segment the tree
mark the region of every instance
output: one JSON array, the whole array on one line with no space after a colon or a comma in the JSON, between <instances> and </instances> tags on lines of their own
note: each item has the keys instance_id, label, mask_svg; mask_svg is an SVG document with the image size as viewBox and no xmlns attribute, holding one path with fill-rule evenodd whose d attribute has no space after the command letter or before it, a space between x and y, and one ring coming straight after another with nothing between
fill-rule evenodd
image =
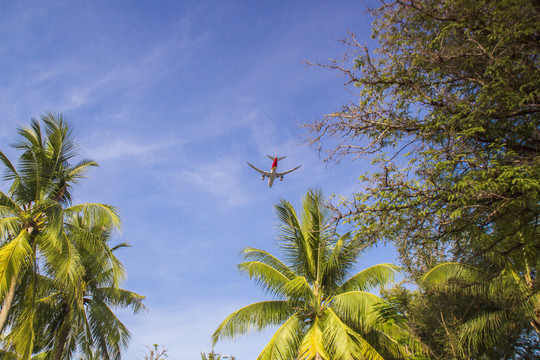
<instances>
[{"instance_id":1,"label":"tree","mask_svg":"<svg viewBox=\"0 0 540 360\"><path fill-rule=\"evenodd\" d=\"M77 154L71 129L61 115L55 116L50 113L38 120L32 120L31 127L18 129L21 139L14 147L22 152L17 167L0 151L0 158L6 169L4 180L12 182L8 194L0 192L0 299L2 303L0 314L0 332L9 324L8 346L22 359L29 359L36 343L35 325L39 299L45 294L40 286L45 275L58 285L75 284L84 276L85 267L72 235L76 233L87 240L87 245L99 253L104 244L94 239L88 231L88 227L112 231L120 226L120 220L115 208L108 205L87 203L72 206L72 186L83 178L87 168L98 165L90 160L83 160L73 166L69 163ZM84 219L85 227L78 227L76 223L70 222L76 215ZM12 311L13 303L17 303L17 311Z\"/></svg>"},{"instance_id":2,"label":"tree","mask_svg":"<svg viewBox=\"0 0 540 360\"><path fill-rule=\"evenodd\" d=\"M359 102L345 105L339 110L307 126L311 132L307 139L327 154L326 160L339 160L346 156L371 156L378 170L363 176L365 191L335 206L340 212L339 218L357 226L359 239L368 244L386 240L395 244L407 269L418 276L440 261L449 260L493 267L499 271L508 268L519 274L530 274L529 289L538 289L536 275L540 259L540 237L538 233L540 210L540 99L539 38L540 10L535 0L395 0L371 11L375 18L373 36L378 42L377 56L356 41L354 35L345 41L349 49L344 60L322 65L341 72L359 93Z\"/></svg>"},{"instance_id":3,"label":"tree","mask_svg":"<svg viewBox=\"0 0 540 360\"><path fill-rule=\"evenodd\" d=\"M148 352L145 356L144 360L163 360L167 358L168 358L167 351L164 346L161 346L161 349L160 348L157 344L154 344L152 348L148 347Z\"/></svg>"},{"instance_id":4,"label":"tree","mask_svg":"<svg viewBox=\"0 0 540 360\"><path fill-rule=\"evenodd\" d=\"M538 316L534 311L539 308L540 294L531 290L522 277L513 271L505 271L494 278L487 276L486 272L471 266L458 263L444 263L438 265L425 274L421 282L422 287L427 291L433 293L441 292L447 295L459 296L471 299L467 302L469 315L461 317L461 321L457 326L460 347L458 352L473 355L480 353L491 353L490 358L515 358L517 346L501 346L513 342L508 340L514 338L514 343L522 339L522 334L532 335L539 327ZM540 355L540 350L538 346L533 350L536 355ZM540 335L536 332L537 346Z\"/></svg>"},{"instance_id":5,"label":"tree","mask_svg":"<svg viewBox=\"0 0 540 360\"><path fill-rule=\"evenodd\" d=\"M99 227L87 228L87 234L69 233L70 237L74 243L81 258L85 274L74 283L58 285L53 279L43 279L49 282L48 290L45 297L39 299L37 311L41 330L40 336L53 355L54 360L70 359L75 351L88 357L95 356L101 359L120 359L121 351L127 346L130 336L129 331L115 315L112 308L131 308L135 313L145 309L142 296L123 289L119 285L125 274L123 266L113 253L128 244L122 244L109 248L110 233ZM79 215L68 222L76 229L85 228L84 221ZM90 238L97 242L102 242L101 246L89 245Z\"/></svg>"},{"instance_id":6,"label":"tree","mask_svg":"<svg viewBox=\"0 0 540 360\"><path fill-rule=\"evenodd\" d=\"M416 289L399 285L381 292L381 296L388 302L383 313L389 318L405 323L415 336L419 338L426 347L430 359L436 360L497 359L533 360L540 355L540 344L534 329L523 315L524 307L515 302L516 296L506 297L510 291L506 290L499 292L470 291L469 284L452 280L452 286L429 286L423 283ZM477 342L473 345L464 336L464 329L476 319L480 319L488 313L493 316L502 315L502 310L506 312L505 319L490 335L477 333ZM477 285L475 290L488 289ZM494 337L497 341L484 341ZM490 278L483 273L483 278Z\"/></svg>"},{"instance_id":7,"label":"tree","mask_svg":"<svg viewBox=\"0 0 540 360\"><path fill-rule=\"evenodd\" d=\"M382 299L366 291L375 286L382 286L391 281L397 268L390 264L380 264L361 271L349 278L361 251L357 243L351 240L348 234L340 236L334 233L329 225L330 213L323 205L321 192L309 190L303 201L303 213L298 217L293 206L284 199L275 207L281 224L279 237L284 262L265 251L247 247L243 252L244 262L238 265L241 270L277 299L252 304L235 311L221 323L213 335L214 344L222 338L233 338L253 330L259 331L266 327L280 325L270 341L258 356L258 360L269 359L363 359L403 358L418 350L418 346L402 328L379 320L374 306L382 303Z\"/></svg>"},{"instance_id":8,"label":"tree","mask_svg":"<svg viewBox=\"0 0 540 360\"><path fill-rule=\"evenodd\" d=\"M205 353L201 352L201 359L204 360L223 360L227 359L234 360L236 359L233 355L225 356L221 354L215 353L213 350L209 353Z\"/></svg>"}]
</instances>

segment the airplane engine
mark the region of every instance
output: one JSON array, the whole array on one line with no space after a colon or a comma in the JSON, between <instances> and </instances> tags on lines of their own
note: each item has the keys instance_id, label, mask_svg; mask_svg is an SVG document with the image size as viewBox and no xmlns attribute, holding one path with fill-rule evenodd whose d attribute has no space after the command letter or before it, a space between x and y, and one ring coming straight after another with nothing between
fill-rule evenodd
<instances>
[{"instance_id":1,"label":"airplane engine","mask_svg":"<svg viewBox=\"0 0 540 360\"><path fill-rule=\"evenodd\" d=\"M261 180L264 180L265 178L265 176L263 174L261 177Z\"/></svg>"},{"instance_id":2,"label":"airplane engine","mask_svg":"<svg viewBox=\"0 0 540 360\"><path fill-rule=\"evenodd\" d=\"M281 176L280 179L280 181L283 181L283 176Z\"/></svg>"}]
</instances>

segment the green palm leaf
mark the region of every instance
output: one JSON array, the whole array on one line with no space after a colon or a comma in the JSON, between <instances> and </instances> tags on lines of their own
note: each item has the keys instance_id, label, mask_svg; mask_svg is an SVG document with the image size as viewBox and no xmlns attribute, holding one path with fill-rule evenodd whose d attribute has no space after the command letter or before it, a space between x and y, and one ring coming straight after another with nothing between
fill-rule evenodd
<instances>
[{"instance_id":1,"label":"green palm leaf","mask_svg":"<svg viewBox=\"0 0 540 360\"><path fill-rule=\"evenodd\" d=\"M17 171L15 167L2 151L0 151L0 161L4 164L5 168L5 174L3 178L4 180L9 181L15 180L19 176Z\"/></svg>"},{"instance_id":2,"label":"green palm leaf","mask_svg":"<svg viewBox=\"0 0 540 360\"><path fill-rule=\"evenodd\" d=\"M95 203L85 203L72 206L63 210L67 213L73 214L82 213L83 217L88 222L84 225L90 227L100 226L107 229L120 229L121 225L121 221L116 208L110 205Z\"/></svg>"},{"instance_id":3,"label":"green palm leaf","mask_svg":"<svg viewBox=\"0 0 540 360\"><path fill-rule=\"evenodd\" d=\"M289 299L310 304L311 303L317 303L317 297L313 289L305 277L300 276L288 282L284 287L284 291L287 295Z\"/></svg>"},{"instance_id":4,"label":"green palm leaf","mask_svg":"<svg viewBox=\"0 0 540 360\"><path fill-rule=\"evenodd\" d=\"M130 308L136 313L147 310L147 309L143 302L145 298L144 296L137 294L133 292L116 287L100 287L93 290L93 297L97 299L101 299L105 303L113 307Z\"/></svg>"},{"instance_id":5,"label":"green palm leaf","mask_svg":"<svg viewBox=\"0 0 540 360\"><path fill-rule=\"evenodd\" d=\"M295 313L281 325L257 358L257 360L286 360L296 358L298 345L300 341L300 335L304 324L302 320L302 317Z\"/></svg>"},{"instance_id":6,"label":"green palm leaf","mask_svg":"<svg viewBox=\"0 0 540 360\"><path fill-rule=\"evenodd\" d=\"M20 225L20 219L17 217L1 217L0 220L0 239L3 237L9 237L11 233L12 234L15 234L21 231ZM0 213L1 215L1 211L0 209Z\"/></svg>"},{"instance_id":7,"label":"green palm leaf","mask_svg":"<svg viewBox=\"0 0 540 360\"><path fill-rule=\"evenodd\" d=\"M375 312L375 306L385 302L379 297L370 293L362 291L351 291L339 294L331 298L331 304L330 306L337 314L354 328L367 332L377 318L377 314Z\"/></svg>"},{"instance_id":8,"label":"green palm leaf","mask_svg":"<svg viewBox=\"0 0 540 360\"><path fill-rule=\"evenodd\" d=\"M265 251L249 247L247 247L241 252L245 260L250 260L259 261L268 265L272 267L284 275L290 280L296 276L292 270L279 259L273 255Z\"/></svg>"},{"instance_id":9,"label":"green palm leaf","mask_svg":"<svg viewBox=\"0 0 540 360\"><path fill-rule=\"evenodd\" d=\"M240 335L243 335L253 330L259 331L270 326L278 325L282 323L294 313L290 303L286 301L263 301L246 306L234 312L230 315L221 323L212 336L214 345L220 338L233 338Z\"/></svg>"},{"instance_id":10,"label":"green palm leaf","mask_svg":"<svg viewBox=\"0 0 540 360\"><path fill-rule=\"evenodd\" d=\"M443 263L436 266L424 275L421 280L421 284L428 286L447 285L450 279L454 279L469 283L476 283L481 277L480 272L475 268L468 265L457 263Z\"/></svg>"},{"instance_id":11,"label":"green palm leaf","mask_svg":"<svg viewBox=\"0 0 540 360\"><path fill-rule=\"evenodd\" d=\"M261 286L264 290L277 295L283 295L283 290L284 288L290 280L283 274L271 266L261 262L255 261L245 262L238 265L240 272L247 274L250 279L255 279L256 283Z\"/></svg>"},{"instance_id":12,"label":"green palm leaf","mask_svg":"<svg viewBox=\"0 0 540 360\"><path fill-rule=\"evenodd\" d=\"M504 310L500 310L498 311L483 311L478 314L472 319L466 322L461 329L460 335L460 339L462 343L473 349L483 346L491 346L502 339L496 335L501 334L501 329L505 329L504 334L513 329L506 329L505 324L511 324L508 311Z\"/></svg>"},{"instance_id":13,"label":"green palm leaf","mask_svg":"<svg viewBox=\"0 0 540 360\"><path fill-rule=\"evenodd\" d=\"M337 293L355 290L365 291L378 286L384 286L391 282L393 282L395 273L399 271L399 267L392 264L378 264L361 271L342 284L336 291Z\"/></svg>"},{"instance_id":14,"label":"green palm leaf","mask_svg":"<svg viewBox=\"0 0 540 360\"><path fill-rule=\"evenodd\" d=\"M357 359L376 360L383 360L382 356L365 340L352 329L344 323L336 313L330 308L325 311L323 319L323 331L326 344L333 354L332 359L341 360Z\"/></svg>"},{"instance_id":15,"label":"green palm leaf","mask_svg":"<svg viewBox=\"0 0 540 360\"><path fill-rule=\"evenodd\" d=\"M323 331L322 331L320 322L322 321L318 318L315 318L309 329L306 333L301 342L298 349L298 359L301 360L329 360L331 359L327 353L324 343Z\"/></svg>"},{"instance_id":16,"label":"green palm leaf","mask_svg":"<svg viewBox=\"0 0 540 360\"><path fill-rule=\"evenodd\" d=\"M25 231L21 231L14 239L0 247L0 297L3 298L10 287L12 279L16 278L20 272L22 268L30 265L33 260L32 250L29 241L30 235Z\"/></svg>"}]
</instances>

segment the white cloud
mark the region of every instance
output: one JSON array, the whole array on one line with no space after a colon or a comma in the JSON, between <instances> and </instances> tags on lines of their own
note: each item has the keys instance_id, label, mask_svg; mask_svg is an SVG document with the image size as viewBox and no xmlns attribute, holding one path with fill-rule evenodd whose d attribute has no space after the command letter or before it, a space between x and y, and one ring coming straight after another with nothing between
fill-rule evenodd
<instances>
[{"instance_id":1,"label":"white cloud","mask_svg":"<svg viewBox=\"0 0 540 360\"><path fill-rule=\"evenodd\" d=\"M180 173L180 181L184 182L186 186L190 187L202 192L206 192L220 199L222 203L228 206L238 206L243 205L249 202L249 197L243 188L243 184L241 180L242 168L245 164L242 160L230 158L220 158L217 162L198 163L190 165L190 167Z\"/></svg>"},{"instance_id":2,"label":"white cloud","mask_svg":"<svg viewBox=\"0 0 540 360\"><path fill-rule=\"evenodd\" d=\"M182 142L178 140L163 140L165 139L154 140L147 138L143 140L139 139L141 137L131 134L127 134L123 136L112 135L102 132L98 132L91 137L85 139L85 143L90 145L82 146L81 155L89 154L88 156L100 163L105 162L112 162L129 160L131 162L142 163L146 164L155 162L163 158L163 153L170 153L173 149L182 145Z\"/></svg>"}]
</instances>

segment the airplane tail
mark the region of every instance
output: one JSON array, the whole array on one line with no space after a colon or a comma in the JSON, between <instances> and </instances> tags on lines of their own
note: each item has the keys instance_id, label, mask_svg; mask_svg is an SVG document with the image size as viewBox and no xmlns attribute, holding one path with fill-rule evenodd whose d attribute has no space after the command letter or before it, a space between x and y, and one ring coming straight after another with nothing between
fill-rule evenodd
<instances>
[{"instance_id":1,"label":"airplane tail","mask_svg":"<svg viewBox=\"0 0 540 360\"><path fill-rule=\"evenodd\" d=\"M275 160L273 159L276 158L269 155L267 155L269 159L270 158L271 160ZM279 161L283 159L287 157L285 156L278 158L278 162Z\"/></svg>"}]
</instances>

